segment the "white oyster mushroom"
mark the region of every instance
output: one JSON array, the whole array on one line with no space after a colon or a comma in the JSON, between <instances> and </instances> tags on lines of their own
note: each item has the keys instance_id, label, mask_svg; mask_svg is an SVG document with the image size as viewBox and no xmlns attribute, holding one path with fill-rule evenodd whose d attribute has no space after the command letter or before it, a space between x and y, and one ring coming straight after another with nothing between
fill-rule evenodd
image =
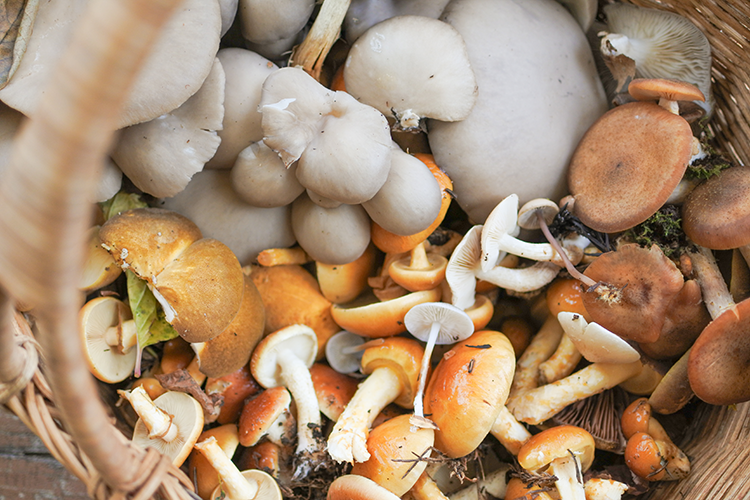
<instances>
[{"instance_id":1,"label":"white oyster mushroom","mask_svg":"<svg viewBox=\"0 0 750 500\"><path fill-rule=\"evenodd\" d=\"M184 190L174 197L160 200L160 206L177 212L189 218L200 228L205 237L214 238L224 243L232 250L243 265L254 262L261 251L270 248L282 248L291 246L296 242L291 229L291 206L273 208L260 208L249 205L241 200L232 189L229 171L220 170L205 170L196 174Z\"/></svg>"},{"instance_id":2,"label":"white oyster mushroom","mask_svg":"<svg viewBox=\"0 0 750 500\"><path fill-rule=\"evenodd\" d=\"M249 48L274 60L285 51L291 49L296 39L296 35L303 29L311 16L315 5L315 0L239 0L239 11L242 35L249 43Z\"/></svg>"},{"instance_id":3,"label":"white oyster mushroom","mask_svg":"<svg viewBox=\"0 0 750 500\"><path fill-rule=\"evenodd\" d=\"M348 204L358 204L372 198L385 183L390 166L391 146L390 132L386 118L374 108L361 103L345 92L332 91L324 87L301 69L288 67L274 72L264 81L260 107L265 143L279 154L286 165L298 160L297 177L302 185L321 196Z\"/></svg>"},{"instance_id":4,"label":"white oyster mushroom","mask_svg":"<svg viewBox=\"0 0 750 500\"><path fill-rule=\"evenodd\" d=\"M210 71L219 46L222 20L218 1L185 0L164 27L145 64L138 76L120 115L119 128L151 120L177 108L198 90ZM0 92L0 100L28 116L32 116L52 72L68 42L77 23L88 3L86 0L51 0L40 3L25 55L11 81Z\"/></svg>"},{"instance_id":5,"label":"white oyster mushroom","mask_svg":"<svg viewBox=\"0 0 750 500\"><path fill-rule=\"evenodd\" d=\"M459 122L428 121L428 139L436 161L452 179L457 201L474 223L483 223L490 212L502 199L512 193L518 194L521 203L540 197L559 199L566 193L566 173L569 160L580 139L593 122L607 110L607 102L586 37L572 16L559 3L542 0L451 0L441 18L456 28L466 43L469 59L480 89L476 105L468 118Z\"/></svg>"},{"instance_id":6,"label":"white oyster mushroom","mask_svg":"<svg viewBox=\"0 0 750 500\"><path fill-rule=\"evenodd\" d=\"M221 141L215 155L207 162L205 168L231 169L240 152L251 144L262 140L261 115L258 111L263 83L269 74L277 70L277 66L264 57L251 51L240 48L223 48L217 54L225 73L224 111L223 126L218 132Z\"/></svg>"},{"instance_id":7,"label":"white oyster mushroom","mask_svg":"<svg viewBox=\"0 0 750 500\"><path fill-rule=\"evenodd\" d=\"M449 0L352 0L343 24L346 40L351 44L361 36L367 29L380 22L393 17L404 15L416 15L438 19Z\"/></svg>"},{"instance_id":8,"label":"white oyster mushroom","mask_svg":"<svg viewBox=\"0 0 750 500\"><path fill-rule=\"evenodd\" d=\"M462 37L452 26L439 20L420 16L400 16L378 23L358 38L350 50L344 68L344 75L347 91L359 100L378 109L385 115L394 117L400 129L417 129L421 119L427 117L450 122L466 119L477 100L477 84Z\"/></svg>"},{"instance_id":9,"label":"white oyster mushroom","mask_svg":"<svg viewBox=\"0 0 750 500\"><path fill-rule=\"evenodd\" d=\"M395 142L392 147L390 170L386 182L374 197L362 204L372 220L388 231L403 236L415 234L429 227L438 215L442 202L442 189L426 164L415 157L402 151Z\"/></svg>"},{"instance_id":10,"label":"white oyster mushroom","mask_svg":"<svg viewBox=\"0 0 750 500\"><path fill-rule=\"evenodd\" d=\"M185 188L194 174L202 170L205 164L215 153L220 141L216 131L222 127L225 78L221 64L216 57L213 67L200 89L178 108L153 120L128 127L122 131L111 156L120 168L139 189L156 197L168 197L176 195Z\"/></svg>"},{"instance_id":11,"label":"white oyster mushroom","mask_svg":"<svg viewBox=\"0 0 750 500\"><path fill-rule=\"evenodd\" d=\"M305 189L296 178L296 162L287 168L278 155L260 140L241 151L231 171L232 186L237 195L250 205L267 208L284 206L293 202Z\"/></svg>"},{"instance_id":12,"label":"white oyster mushroom","mask_svg":"<svg viewBox=\"0 0 750 500\"><path fill-rule=\"evenodd\" d=\"M238 9L239 0L218 0L219 2L221 17L221 36L224 36L228 31L234 22Z\"/></svg>"}]
</instances>

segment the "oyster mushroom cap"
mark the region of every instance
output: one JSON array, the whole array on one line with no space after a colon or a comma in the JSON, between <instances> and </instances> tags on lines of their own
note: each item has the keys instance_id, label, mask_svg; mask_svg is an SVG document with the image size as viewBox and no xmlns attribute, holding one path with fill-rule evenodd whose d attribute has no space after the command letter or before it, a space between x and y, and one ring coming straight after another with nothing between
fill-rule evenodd
<instances>
[{"instance_id":1,"label":"oyster mushroom cap","mask_svg":"<svg viewBox=\"0 0 750 500\"><path fill-rule=\"evenodd\" d=\"M481 224L493 208L508 194L517 193L521 204L538 196L557 200L566 194L565 171L573 151L586 130L608 108L603 88L597 74L588 43L578 24L562 6L554 2L532 0L519 3L508 0L452 0L441 17L457 29L466 42L470 62L480 89L475 107L467 119L457 122L428 121L429 142L437 164L445 170L455 185L456 200L474 223ZM506 50L510 45L519 50Z\"/></svg>"},{"instance_id":2,"label":"oyster mushroom cap","mask_svg":"<svg viewBox=\"0 0 750 500\"><path fill-rule=\"evenodd\" d=\"M310 18L316 3L315 0L241 0L239 4L239 12L243 37L254 44L265 45L271 44L291 38L303 29Z\"/></svg>"},{"instance_id":3,"label":"oyster mushroom cap","mask_svg":"<svg viewBox=\"0 0 750 500\"><path fill-rule=\"evenodd\" d=\"M220 4L216 1L188 0L183 2L162 30L160 36L138 76L120 115L119 128L151 120L178 107L199 89L210 70L219 47L221 24ZM33 115L43 89L48 83L50 73L58 60L87 4L84 0L72 1L50 1L40 5L25 55L11 81L0 92L0 100L28 116Z\"/></svg>"},{"instance_id":4,"label":"oyster mushroom cap","mask_svg":"<svg viewBox=\"0 0 750 500\"><path fill-rule=\"evenodd\" d=\"M262 140L252 144L240 152L231 170L231 177L233 189L241 199L252 206L269 208L285 206L292 203L305 189L296 178L296 162L286 167L278 154L269 148Z\"/></svg>"},{"instance_id":5,"label":"oyster mushroom cap","mask_svg":"<svg viewBox=\"0 0 750 500\"><path fill-rule=\"evenodd\" d=\"M361 36L367 29L380 22L393 17L405 15L416 15L438 19L449 0L352 0L344 21L344 35L347 41L351 44Z\"/></svg>"},{"instance_id":6,"label":"oyster mushroom cap","mask_svg":"<svg viewBox=\"0 0 750 500\"><path fill-rule=\"evenodd\" d=\"M198 91L177 108L152 120L128 127L122 131L112 153L112 157L118 166L140 190L157 197L174 196L185 188L194 174L202 170L205 164L215 153L221 140L216 131L222 128L225 79L224 71L219 59L215 58L211 71Z\"/></svg>"},{"instance_id":7,"label":"oyster mushroom cap","mask_svg":"<svg viewBox=\"0 0 750 500\"><path fill-rule=\"evenodd\" d=\"M471 111L477 99L477 85L462 37L451 25L439 20L427 17L406 15L392 18L377 24L365 32L353 45L345 62L344 75L347 91L359 100L374 107L387 116L394 116L398 126L405 129L418 127L420 119L428 117L444 121L455 121L465 119Z\"/></svg>"}]
</instances>

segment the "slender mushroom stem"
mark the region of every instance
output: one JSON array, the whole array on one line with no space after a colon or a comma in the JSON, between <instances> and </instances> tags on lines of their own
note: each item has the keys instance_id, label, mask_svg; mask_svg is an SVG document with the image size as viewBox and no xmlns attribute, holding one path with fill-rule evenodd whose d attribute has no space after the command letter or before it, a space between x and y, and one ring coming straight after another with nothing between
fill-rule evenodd
<instances>
[{"instance_id":1,"label":"slender mushroom stem","mask_svg":"<svg viewBox=\"0 0 750 500\"><path fill-rule=\"evenodd\" d=\"M148 437L151 439L160 439L166 442L172 442L178 435L178 430L176 426L171 424L173 417L155 405L141 385L129 391L118 390L118 394L125 399L128 400L139 417L144 423L149 432Z\"/></svg>"},{"instance_id":2,"label":"slender mushroom stem","mask_svg":"<svg viewBox=\"0 0 750 500\"><path fill-rule=\"evenodd\" d=\"M428 369L429 369L431 356L441 328L441 324L438 322L433 322L430 331L426 345L419 376L419 386L414 401L414 415L421 418L424 418L424 414L423 399Z\"/></svg>"},{"instance_id":3,"label":"slender mushroom stem","mask_svg":"<svg viewBox=\"0 0 750 500\"><path fill-rule=\"evenodd\" d=\"M545 237L561 258L567 271L571 274L571 276L580 281L588 288L595 287L598 283L591 278L578 271L570 260L560 244L551 233L541 211L537 211L536 216L542 231Z\"/></svg>"},{"instance_id":4,"label":"slender mushroom stem","mask_svg":"<svg viewBox=\"0 0 750 500\"><path fill-rule=\"evenodd\" d=\"M314 436L315 429L319 430L321 423L319 407L309 370L303 361L290 349L279 352L277 361L281 369L281 377L285 385L292 395L297 408L298 441L297 454L304 452L314 453L320 449L318 441Z\"/></svg>"},{"instance_id":5,"label":"slender mushroom stem","mask_svg":"<svg viewBox=\"0 0 750 500\"><path fill-rule=\"evenodd\" d=\"M207 439L194 445L194 446L210 463L219 475L221 482L221 487L224 491L229 499L234 500L251 500L255 498L258 492L258 484L245 478L237 467L220 447L215 437L212 436Z\"/></svg>"}]
</instances>

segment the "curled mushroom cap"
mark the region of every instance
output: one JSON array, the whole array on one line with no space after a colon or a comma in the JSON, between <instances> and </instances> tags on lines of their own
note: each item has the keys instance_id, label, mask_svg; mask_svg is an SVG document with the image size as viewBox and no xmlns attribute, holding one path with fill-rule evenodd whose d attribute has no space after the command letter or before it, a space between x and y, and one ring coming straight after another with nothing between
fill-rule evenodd
<instances>
[{"instance_id":1,"label":"curled mushroom cap","mask_svg":"<svg viewBox=\"0 0 750 500\"><path fill-rule=\"evenodd\" d=\"M120 116L119 126L122 127L151 120L178 107L199 89L210 70L219 46L221 26L221 16L218 2L205 2L201 0L188 0L181 5L162 30L161 34L138 77ZM0 93L3 102L29 116L33 114L45 86L49 83L49 76L88 2L78 0L74 2L47 2L39 7L25 55L13 78Z\"/></svg>"},{"instance_id":2,"label":"curled mushroom cap","mask_svg":"<svg viewBox=\"0 0 750 500\"><path fill-rule=\"evenodd\" d=\"M587 225L596 230L609 233L626 230L644 221L658 210L667 200L683 176L692 155L693 134L687 121L651 102L634 102L616 107L605 114L587 131L573 154L568 171L568 185L575 200L574 213ZM661 165L657 170L653 165Z\"/></svg>"},{"instance_id":3,"label":"curled mushroom cap","mask_svg":"<svg viewBox=\"0 0 750 500\"><path fill-rule=\"evenodd\" d=\"M363 102L376 108L387 116L393 115L401 128L416 128L421 118L428 117L444 121L455 121L465 119L471 111L476 101L477 85L469 60L464 41L458 31L447 23L423 16L399 16L379 23L368 30L353 44L345 64L344 75L347 91Z\"/></svg>"},{"instance_id":4,"label":"curled mushroom cap","mask_svg":"<svg viewBox=\"0 0 750 500\"><path fill-rule=\"evenodd\" d=\"M271 74L264 83L260 105L265 143L279 154L287 166L298 159L297 176L302 185L320 195L346 204L357 204L372 198L385 183L390 165L391 143L389 128L385 117L375 109L359 102L347 93L332 91L324 87L300 68L284 68Z\"/></svg>"},{"instance_id":5,"label":"curled mushroom cap","mask_svg":"<svg viewBox=\"0 0 750 500\"><path fill-rule=\"evenodd\" d=\"M624 55L635 61L636 69L636 76L646 78L658 78L679 80L696 85L706 97L706 103L698 103L710 114L712 105L711 90L711 49L708 40L702 31L687 18L664 10L650 9L628 4L609 4L603 9L607 19L607 32L602 40L607 42L615 53Z\"/></svg>"}]
</instances>

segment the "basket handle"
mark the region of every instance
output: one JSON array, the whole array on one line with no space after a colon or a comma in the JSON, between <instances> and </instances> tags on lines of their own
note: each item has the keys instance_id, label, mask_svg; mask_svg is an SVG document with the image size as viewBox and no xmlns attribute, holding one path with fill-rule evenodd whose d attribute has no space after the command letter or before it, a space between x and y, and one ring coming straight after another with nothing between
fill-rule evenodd
<instances>
[{"instance_id":1,"label":"basket handle","mask_svg":"<svg viewBox=\"0 0 750 500\"><path fill-rule=\"evenodd\" d=\"M80 448L95 464L105 483L115 490L124 491L139 471L134 448L125 444L110 421L83 358L77 330L77 317L83 298L77 287L83 264L85 232L92 222L91 198L116 126L119 111L139 69L162 26L180 0L97 0L90 3L32 118L25 123L15 140L13 154L0 185L0 283L15 300L35 305L34 314L38 321L39 334L57 403L66 426ZM6 356L14 349L7 346L0 353ZM7 344L8 335L1 335L0 340Z\"/></svg>"}]
</instances>

